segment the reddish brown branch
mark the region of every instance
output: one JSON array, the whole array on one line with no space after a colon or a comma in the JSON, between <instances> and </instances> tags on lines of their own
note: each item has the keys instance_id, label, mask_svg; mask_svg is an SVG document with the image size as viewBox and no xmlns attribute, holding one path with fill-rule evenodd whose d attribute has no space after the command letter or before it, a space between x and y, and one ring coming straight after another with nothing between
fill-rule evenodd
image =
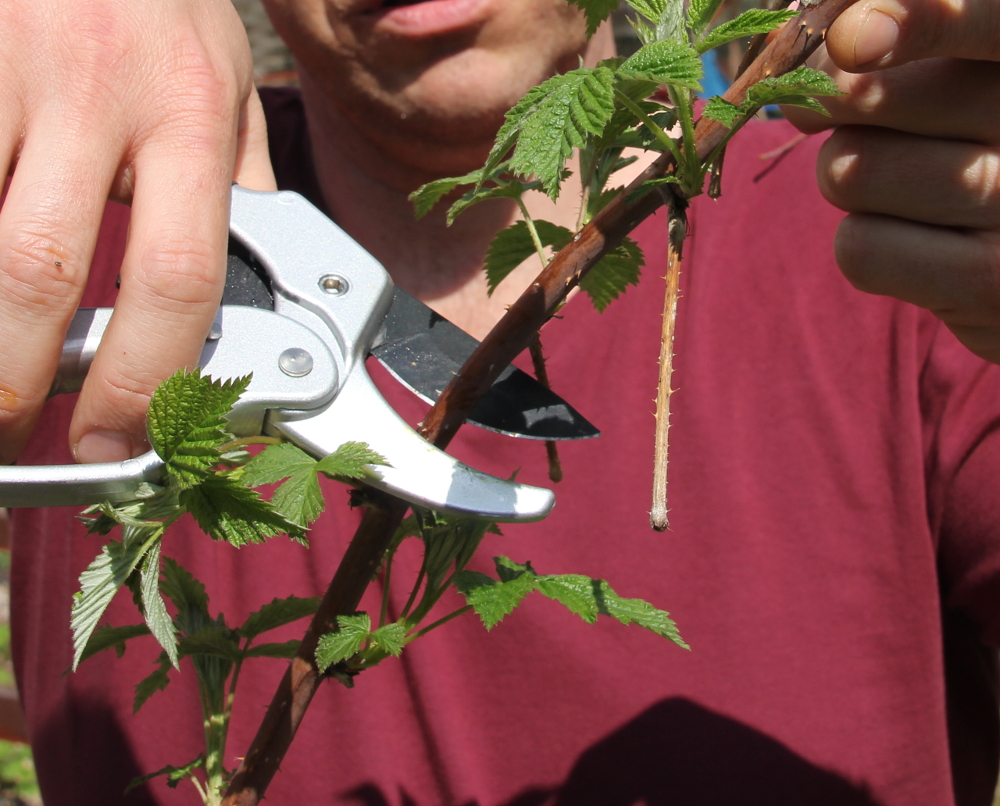
<instances>
[{"instance_id":1,"label":"reddish brown branch","mask_svg":"<svg viewBox=\"0 0 1000 806\"><path fill-rule=\"evenodd\" d=\"M487 336L431 410L421 429L425 437L444 448L500 372L521 353L579 280L609 251L617 246L626 235L663 203L658 193L645 192L629 203L644 182L661 177L674 167L668 154L659 158L560 251ZM227 790L224 806L257 806L295 734L321 679L313 656L319 637L334 628L336 616L355 611L407 507L403 502L373 493L380 507L366 513L278 690L251 746ZM786 26L724 97L735 104L743 101L748 87L765 77L778 76L802 64L821 43L829 25L853 0L823 0ZM696 127L697 152L704 159L724 139L727 131L720 123L703 118Z\"/></svg>"}]
</instances>

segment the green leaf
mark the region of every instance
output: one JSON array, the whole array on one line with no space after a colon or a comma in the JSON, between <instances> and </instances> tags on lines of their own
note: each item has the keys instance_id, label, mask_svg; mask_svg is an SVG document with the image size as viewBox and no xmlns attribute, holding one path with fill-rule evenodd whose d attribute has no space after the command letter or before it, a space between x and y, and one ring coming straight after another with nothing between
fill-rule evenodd
<instances>
[{"instance_id":1,"label":"green leaf","mask_svg":"<svg viewBox=\"0 0 1000 806\"><path fill-rule=\"evenodd\" d=\"M320 601L319 597L302 598L295 596L290 596L282 599L276 598L256 611L250 614L244 624L236 630L243 638L252 639L263 633L312 615L316 612Z\"/></svg>"},{"instance_id":2,"label":"green leaf","mask_svg":"<svg viewBox=\"0 0 1000 806\"><path fill-rule=\"evenodd\" d=\"M697 53L701 54L737 38L770 32L797 15L798 11L780 10L750 9L735 18L716 27L696 44Z\"/></svg>"},{"instance_id":3,"label":"green leaf","mask_svg":"<svg viewBox=\"0 0 1000 806\"><path fill-rule=\"evenodd\" d=\"M251 543L260 543L271 537L284 533L294 538L302 538L303 529L277 511L255 491L247 488L230 476L214 475L206 478L200 484L180 492L180 503L190 512L204 532L217 540L224 540L238 548Z\"/></svg>"},{"instance_id":4,"label":"green leaf","mask_svg":"<svg viewBox=\"0 0 1000 806\"><path fill-rule=\"evenodd\" d=\"M157 541L145 556L140 566L142 610L147 626L168 656L173 666L177 668L178 660L174 623L167 610L159 589L161 541Z\"/></svg>"},{"instance_id":5,"label":"green leaf","mask_svg":"<svg viewBox=\"0 0 1000 806\"><path fill-rule=\"evenodd\" d=\"M713 96L706 103L702 111L703 116L717 121L731 130L745 114L742 108L724 99L720 96Z\"/></svg>"},{"instance_id":6,"label":"green leaf","mask_svg":"<svg viewBox=\"0 0 1000 806\"><path fill-rule=\"evenodd\" d=\"M599 602L599 612L613 617L625 625L633 624L642 627L670 640L684 648L689 648L680 635L674 622L665 611L658 609L641 599L627 599L619 597L604 580L599 579L596 592Z\"/></svg>"},{"instance_id":7,"label":"green leaf","mask_svg":"<svg viewBox=\"0 0 1000 806\"><path fill-rule=\"evenodd\" d=\"M399 623L391 623L377 629L371 635L373 642L394 657L398 657L401 653L405 645L406 629L404 625Z\"/></svg>"},{"instance_id":8,"label":"green leaf","mask_svg":"<svg viewBox=\"0 0 1000 806\"><path fill-rule=\"evenodd\" d=\"M155 693L166 688L170 681L169 674L171 667L170 660L165 651L161 653L155 662L159 667L136 685L133 703L133 713L137 713L145 702Z\"/></svg>"},{"instance_id":9,"label":"green leaf","mask_svg":"<svg viewBox=\"0 0 1000 806\"><path fill-rule=\"evenodd\" d=\"M318 668L323 670L352 656L358 652L365 641L371 634L371 622L367 614L363 613L349 615L342 615L337 617L338 630L322 636L319 640L315 655Z\"/></svg>"},{"instance_id":10,"label":"green leaf","mask_svg":"<svg viewBox=\"0 0 1000 806\"><path fill-rule=\"evenodd\" d=\"M149 634L149 628L145 623L116 627L106 625L95 629L79 659L79 664L98 653L109 648L114 647L118 656L121 657L125 649L125 642L132 638Z\"/></svg>"},{"instance_id":11,"label":"green leaf","mask_svg":"<svg viewBox=\"0 0 1000 806\"><path fill-rule=\"evenodd\" d=\"M278 444L269 446L247 463L244 467L240 480L245 486L254 487L277 482L315 468L317 460L293 444L286 441Z\"/></svg>"},{"instance_id":12,"label":"green leaf","mask_svg":"<svg viewBox=\"0 0 1000 806\"><path fill-rule=\"evenodd\" d=\"M688 25L696 36L700 36L703 31L715 16L722 4L724 0L691 0L688 10L687 20Z\"/></svg>"},{"instance_id":13,"label":"green leaf","mask_svg":"<svg viewBox=\"0 0 1000 806\"><path fill-rule=\"evenodd\" d=\"M177 610L176 624L183 633L193 633L213 623L208 610L209 601L204 585L176 561L168 557L162 557L160 592L172 602Z\"/></svg>"},{"instance_id":14,"label":"green leaf","mask_svg":"<svg viewBox=\"0 0 1000 806\"><path fill-rule=\"evenodd\" d=\"M297 638L283 643L267 643L254 646L245 651L244 657L248 658L253 657L266 657L282 659L292 659L296 654L301 643Z\"/></svg>"},{"instance_id":15,"label":"green leaf","mask_svg":"<svg viewBox=\"0 0 1000 806\"><path fill-rule=\"evenodd\" d=\"M824 72L805 67L800 67L780 77L766 78L749 88L743 107L754 108L770 104L780 104L801 105L805 96L837 96L843 94L833 79ZM811 102L821 109L819 104Z\"/></svg>"},{"instance_id":16,"label":"green leaf","mask_svg":"<svg viewBox=\"0 0 1000 806\"><path fill-rule=\"evenodd\" d=\"M187 636L182 636L179 641L179 650L182 657L198 655L220 658L233 662L239 661L243 657L235 631L219 624L215 624L204 628Z\"/></svg>"},{"instance_id":17,"label":"green leaf","mask_svg":"<svg viewBox=\"0 0 1000 806\"><path fill-rule=\"evenodd\" d=\"M293 444L283 443L269 447L244 466L239 482L250 487L273 483L285 478L289 479L276 490L270 501L270 506L290 522L303 530L318 517L325 506L318 480L319 472L334 478L363 478L372 474L370 465L387 465L386 459L363 443L346 442L333 453L321 460L316 460Z\"/></svg>"},{"instance_id":18,"label":"green leaf","mask_svg":"<svg viewBox=\"0 0 1000 806\"><path fill-rule=\"evenodd\" d=\"M524 597L534 589L534 572L529 566L518 566L503 557L495 557L494 561L501 579L498 580L476 571L464 571L454 574L453 583L479 616L487 630L491 629L507 615L514 610Z\"/></svg>"},{"instance_id":19,"label":"green leaf","mask_svg":"<svg viewBox=\"0 0 1000 806\"><path fill-rule=\"evenodd\" d=\"M73 634L74 652L72 667L75 672L92 634L114 595L157 540L159 536L146 543L137 542L128 546L116 541L110 541L80 576L81 590L75 594L71 614L71 626Z\"/></svg>"},{"instance_id":20,"label":"green leaf","mask_svg":"<svg viewBox=\"0 0 1000 806\"><path fill-rule=\"evenodd\" d=\"M380 454L370 449L366 443L349 441L344 443L331 454L319 460L317 467L318 471L332 478L341 478L360 479L371 476L371 466L388 466L388 461Z\"/></svg>"},{"instance_id":21,"label":"green leaf","mask_svg":"<svg viewBox=\"0 0 1000 806\"><path fill-rule=\"evenodd\" d=\"M194 772L202 767L205 762L200 754L196 759L180 767L168 765L155 772L134 778L125 789L125 793L156 777L167 775L167 785L171 788L176 788L180 782L189 777L194 777Z\"/></svg>"},{"instance_id":22,"label":"green leaf","mask_svg":"<svg viewBox=\"0 0 1000 806\"><path fill-rule=\"evenodd\" d=\"M681 22L683 18L683 0L628 0L629 4L638 12L652 23L652 27L642 25L634 26L643 43L676 39L681 32Z\"/></svg>"},{"instance_id":23,"label":"green leaf","mask_svg":"<svg viewBox=\"0 0 1000 806\"><path fill-rule=\"evenodd\" d=\"M201 375L199 368L191 372L180 370L161 384L153 394L147 417L147 430L153 448L165 462L168 474L174 483L182 489L199 483L219 461L218 447L232 439L225 417L251 381L250 376L223 382Z\"/></svg>"},{"instance_id":24,"label":"green leaf","mask_svg":"<svg viewBox=\"0 0 1000 806\"><path fill-rule=\"evenodd\" d=\"M510 161L511 170L528 177L535 176L553 201L558 197L560 180L565 162L575 148L583 146L589 135L599 135L614 112L615 106L613 89L614 74L608 67L583 68L552 77L529 93L525 100L531 99L531 106L520 111L520 118L512 137L516 135L516 145ZM520 103L509 115L522 107Z\"/></svg>"},{"instance_id":25,"label":"green leaf","mask_svg":"<svg viewBox=\"0 0 1000 806\"><path fill-rule=\"evenodd\" d=\"M626 599L619 597L604 580L592 579L580 574L538 576L535 588L545 595L561 603L588 623L594 623L599 614L613 617L625 625L635 624L664 637L684 648L689 648L680 635L675 624L665 612L640 599Z\"/></svg>"},{"instance_id":26,"label":"green leaf","mask_svg":"<svg viewBox=\"0 0 1000 806\"><path fill-rule=\"evenodd\" d=\"M542 186L539 181L522 182L516 178L511 178L504 180L494 180L499 182L493 187L478 186L469 190L450 207L447 214L447 222L449 226L453 223L457 216L470 207L483 201L499 198L519 199L525 192L538 189ZM559 181L563 180L569 175L569 171L563 171Z\"/></svg>"},{"instance_id":27,"label":"green leaf","mask_svg":"<svg viewBox=\"0 0 1000 806\"><path fill-rule=\"evenodd\" d=\"M409 195L409 200L414 206L416 220L422 218L445 196L458 187L469 184L478 184L482 182L483 176L483 169L479 169L460 177L446 177L425 184Z\"/></svg>"},{"instance_id":28,"label":"green leaf","mask_svg":"<svg viewBox=\"0 0 1000 806\"><path fill-rule=\"evenodd\" d=\"M650 43L623 62L618 71L619 75L631 79L642 79L697 91L701 91L700 80L703 74L703 67L697 52L687 44L676 40L669 40Z\"/></svg>"},{"instance_id":29,"label":"green leaf","mask_svg":"<svg viewBox=\"0 0 1000 806\"><path fill-rule=\"evenodd\" d=\"M501 281L514 269L535 252L535 248L525 221L518 221L498 232L488 248L484 264L488 285L488 293L492 294ZM572 240L573 234L570 230L543 220L536 220L534 224L543 246L551 246L556 250L560 249Z\"/></svg>"},{"instance_id":30,"label":"green leaf","mask_svg":"<svg viewBox=\"0 0 1000 806\"><path fill-rule=\"evenodd\" d=\"M580 281L580 287L587 293L598 312L603 312L610 303L626 290L628 285L637 285L644 261L642 250L637 243L627 236L619 246L604 256Z\"/></svg>"},{"instance_id":31,"label":"green leaf","mask_svg":"<svg viewBox=\"0 0 1000 806\"><path fill-rule=\"evenodd\" d=\"M587 23L587 36L589 37L593 35L602 22L607 19L610 15L618 6L618 0L570 0L570 2L582 9L586 17Z\"/></svg>"}]
</instances>

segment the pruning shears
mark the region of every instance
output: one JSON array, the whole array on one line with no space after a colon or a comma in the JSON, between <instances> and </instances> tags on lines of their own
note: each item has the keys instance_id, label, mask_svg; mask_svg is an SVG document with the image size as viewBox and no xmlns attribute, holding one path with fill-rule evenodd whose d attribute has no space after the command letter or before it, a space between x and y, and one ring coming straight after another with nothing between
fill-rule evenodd
<instances>
[{"instance_id":1,"label":"pruning shears","mask_svg":"<svg viewBox=\"0 0 1000 806\"><path fill-rule=\"evenodd\" d=\"M504 521L529 521L544 518L555 504L552 491L492 477L459 462L418 436L383 399L364 366L369 354L381 360L395 377L427 400L435 399L478 342L395 286L383 266L305 198L291 191L257 192L233 186L226 291L199 362L203 372L222 379L252 374L252 382L229 416L230 430L238 437L265 434L281 436L319 459L348 441L365 442L390 463L376 468L367 483L409 502L437 510ZM160 482L163 463L153 451L125 462L87 465L0 467L0 507L80 505L131 500L143 482ZM546 440L588 438L599 433L567 403L526 374L509 366L470 418L470 422L508 434ZM52 393L79 391L114 309L79 309L68 331Z\"/></svg>"}]
</instances>

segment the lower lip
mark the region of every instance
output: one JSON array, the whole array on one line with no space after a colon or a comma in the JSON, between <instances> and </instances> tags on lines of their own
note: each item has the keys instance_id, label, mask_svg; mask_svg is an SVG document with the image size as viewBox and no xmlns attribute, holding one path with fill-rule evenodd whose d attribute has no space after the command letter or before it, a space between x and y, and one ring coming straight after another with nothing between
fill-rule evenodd
<instances>
[{"instance_id":1,"label":"lower lip","mask_svg":"<svg viewBox=\"0 0 1000 806\"><path fill-rule=\"evenodd\" d=\"M395 33L407 36L419 37L436 35L463 30L484 21L494 0L427 0L413 5L383 8L370 12L379 28L390 28Z\"/></svg>"}]
</instances>

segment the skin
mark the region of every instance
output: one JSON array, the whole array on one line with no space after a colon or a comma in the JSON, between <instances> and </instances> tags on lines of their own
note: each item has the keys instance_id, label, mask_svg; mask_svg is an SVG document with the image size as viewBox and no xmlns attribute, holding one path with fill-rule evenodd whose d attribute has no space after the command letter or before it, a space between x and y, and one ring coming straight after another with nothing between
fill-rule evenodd
<instances>
[{"instance_id":1,"label":"skin","mask_svg":"<svg viewBox=\"0 0 1000 806\"><path fill-rule=\"evenodd\" d=\"M830 202L849 213L838 229L835 245L837 260L848 279L860 290L895 297L928 309L938 316L970 350L990 361L1000 364L1000 114L1000 17L990 2L899 2L895 0L866 0L846 10L828 32L828 58L847 97L823 101L833 118L794 113L794 121L806 132L838 125L818 156L817 175L821 190Z\"/></svg>"},{"instance_id":2,"label":"skin","mask_svg":"<svg viewBox=\"0 0 1000 806\"><path fill-rule=\"evenodd\" d=\"M155 384L179 366L194 363L223 285L228 188L231 179L258 190L273 186L244 35L227 0L4 0L0 13L0 167L13 175L0 223L0 461L13 461L33 424L55 369L62 337L85 282L105 197L132 201L133 218L118 311L76 409L69 437L80 461L117 460L144 450L143 411ZM584 49L580 16L557 0L485 0L474 23L424 36L375 20L357 0L268 0L268 11L299 57L319 176L329 205L341 224L388 266L398 282L478 336L487 329L537 268L527 263L489 300L479 268L490 235L515 217L512 207L481 205L446 230L441 214L414 225L405 194L430 177L463 173L482 161L503 112L531 84L557 71L608 53L608 35ZM832 202L850 212L837 238L837 257L857 287L922 304L942 317L969 347L990 360L1000 360L997 161L1000 34L991 0L864 0L844 14L830 30L830 57L840 68L860 74L841 77L851 95L829 103L831 119L796 118L808 130L841 124L819 157L820 186ZM555 210L536 211L573 227L573 188L567 188Z\"/></svg>"}]
</instances>

